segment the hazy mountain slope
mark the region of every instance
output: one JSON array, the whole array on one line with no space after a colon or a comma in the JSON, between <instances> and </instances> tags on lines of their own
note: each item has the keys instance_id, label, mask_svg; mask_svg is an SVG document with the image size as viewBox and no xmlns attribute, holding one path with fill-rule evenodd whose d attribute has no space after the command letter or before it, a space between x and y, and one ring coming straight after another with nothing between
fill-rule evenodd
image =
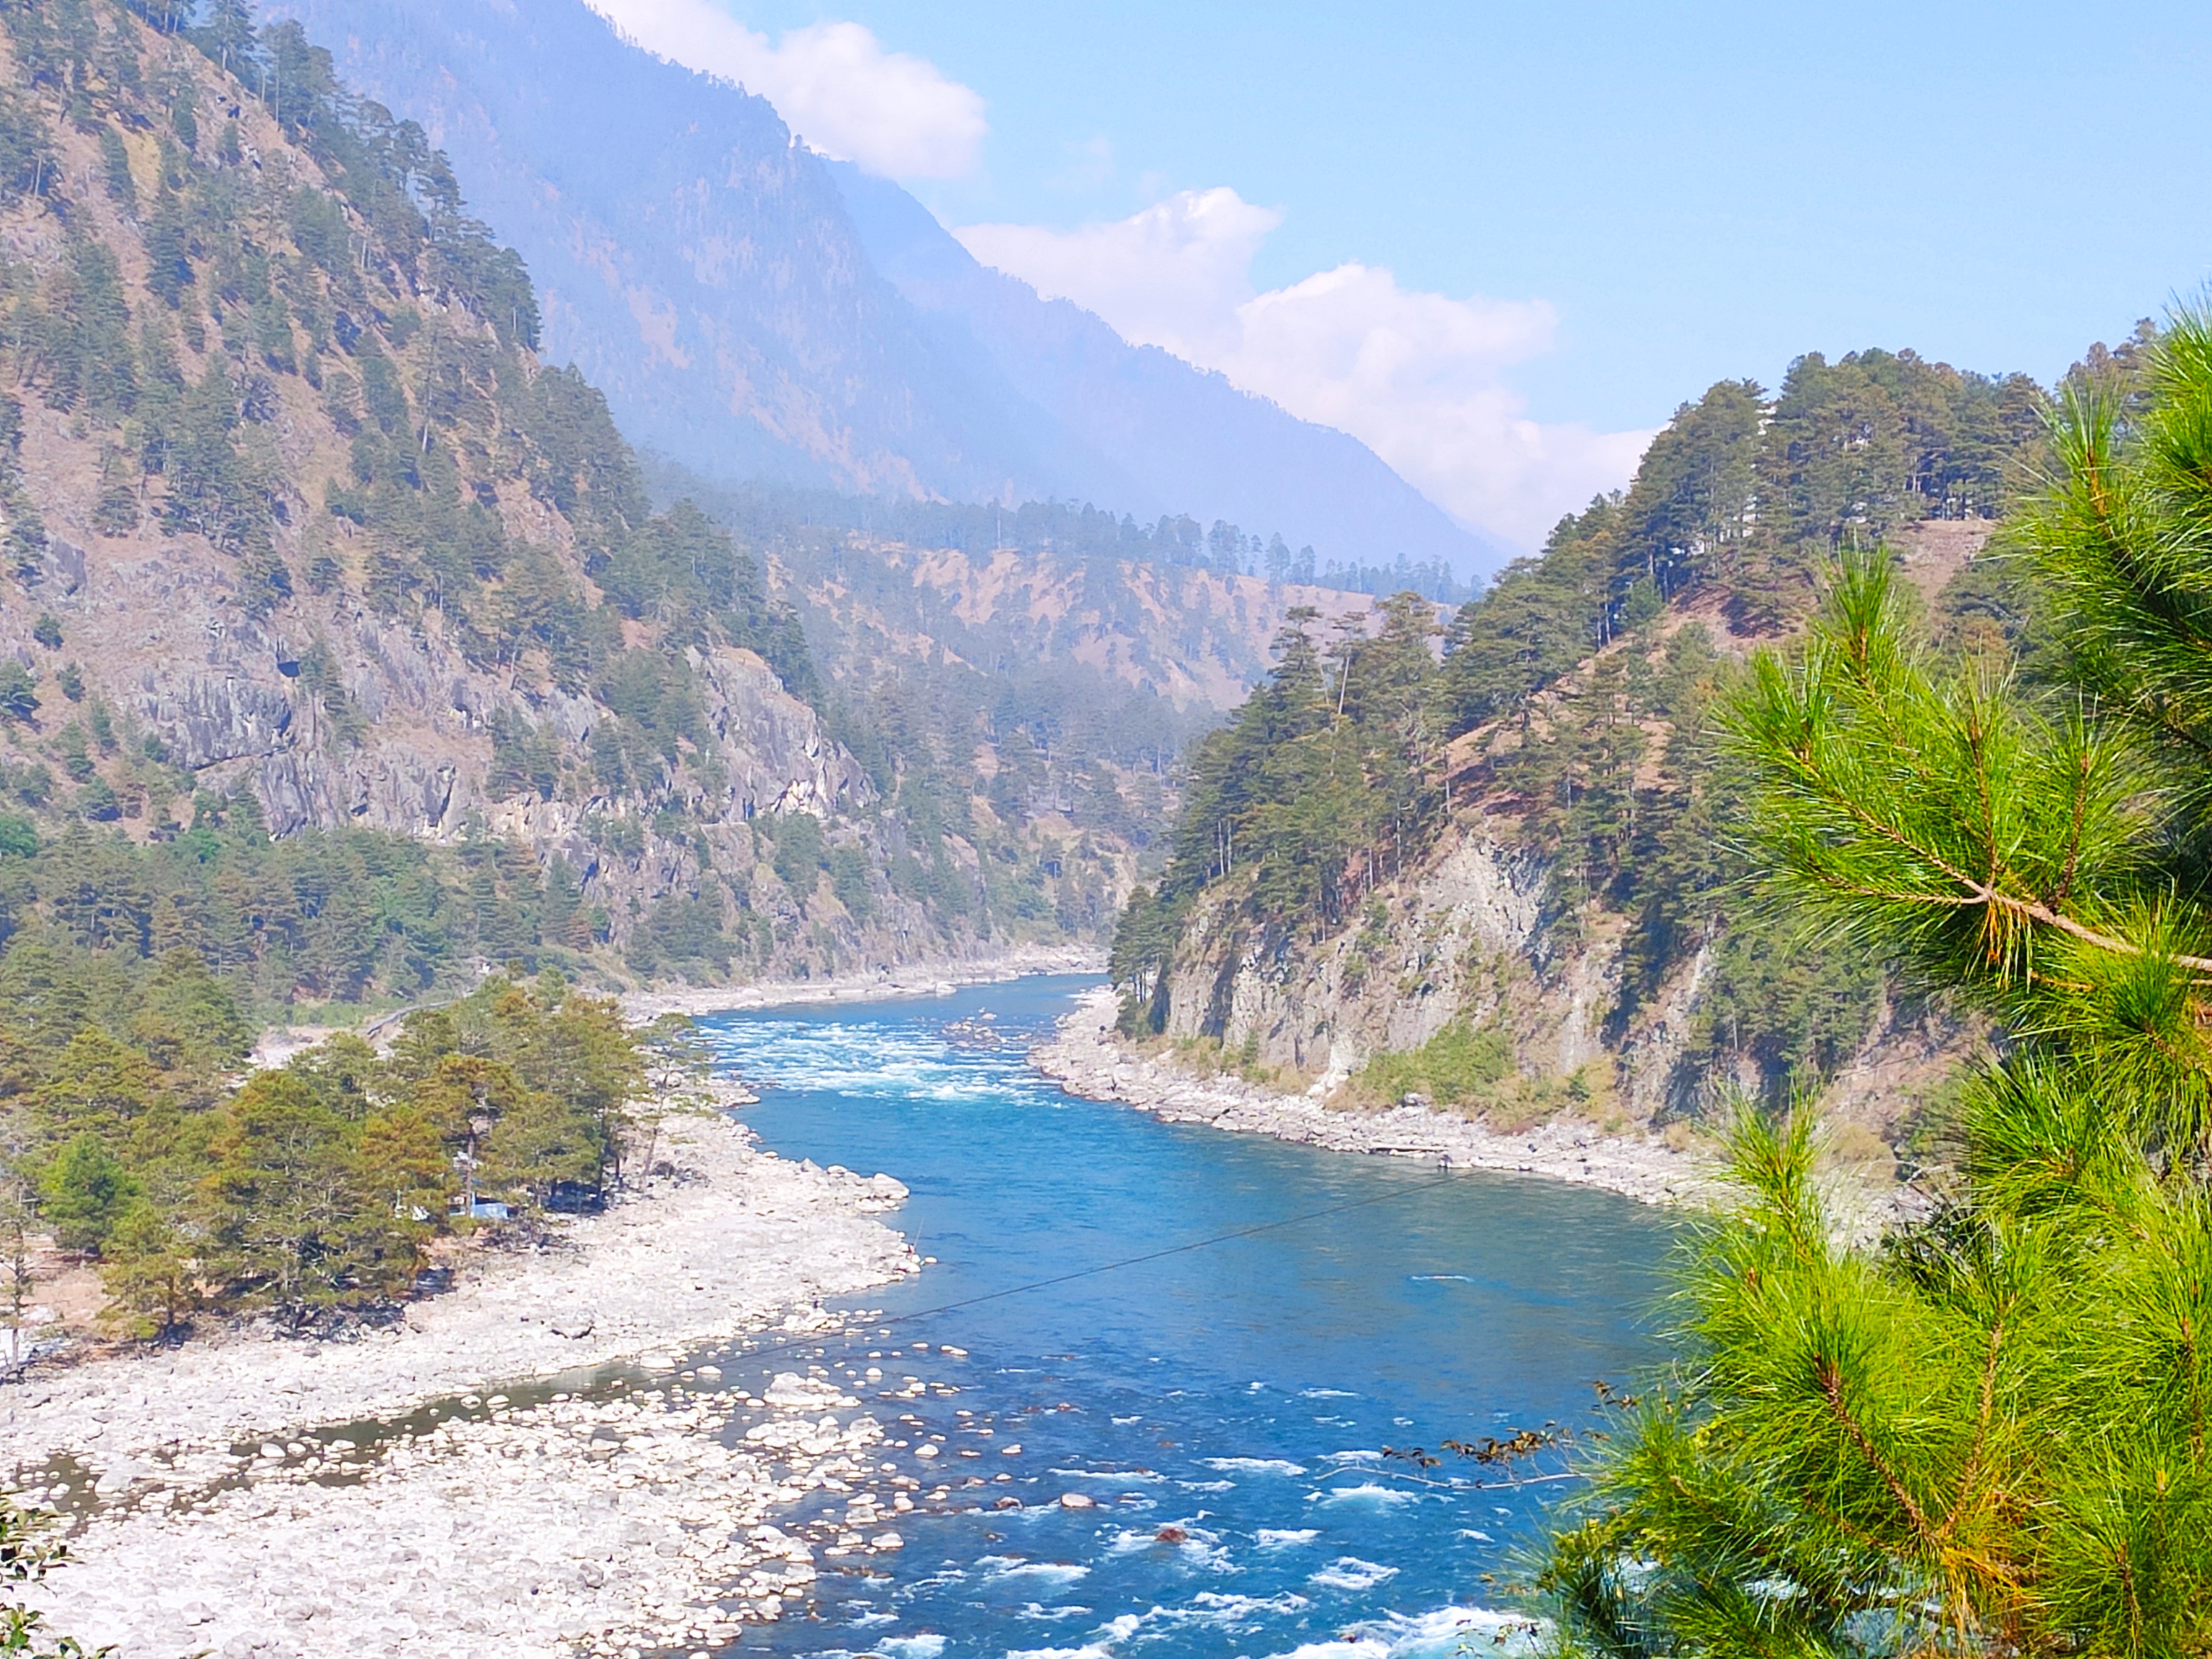
<instances>
[{"instance_id":1,"label":"hazy mountain slope","mask_svg":"<svg viewBox=\"0 0 2212 1659\"><path fill-rule=\"evenodd\" d=\"M1404 554L1416 562L1441 558L1461 571L1493 571L1512 556L1506 544L1463 529L1349 434L1306 422L1155 347L1131 347L1099 318L1066 301L1045 301L1026 283L979 264L911 195L845 162L829 162L875 264L945 337L982 349L1014 386L1175 509L1283 532L1332 556L1389 562Z\"/></svg>"},{"instance_id":2,"label":"hazy mountain slope","mask_svg":"<svg viewBox=\"0 0 2212 1659\"><path fill-rule=\"evenodd\" d=\"M0 799L11 817L4 857L21 857L27 813L67 856L81 943L190 946L222 964L266 963L270 994L404 994L483 960L555 958L592 969L708 977L817 971L1078 935L1109 911L1128 865L1125 842L1048 812L994 814L965 770L911 811L896 756L871 770L824 730L818 678L795 616L766 592L759 566L693 508L651 514L636 462L588 382L536 359L537 301L526 271L467 214L453 171L416 128L355 100L291 23L254 35L235 19L193 41L157 32L107 0L0 14L0 280L10 321L0 360ZM270 844L262 830L299 841L275 896L214 865ZM7 926L50 901L8 866ZM310 935L339 967L294 980Z\"/></svg>"},{"instance_id":3,"label":"hazy mountain slope","mask_svg":"<svg viewBox=\"0 0 2212 1659\"><path fill-rule=\"evenodd\" d=\"M1198 718L1176 722L1182 731L1201 730L1242 702L1270 666L1270 647L1292 607L1309 606L1338 618L1365 619L1375 607L1372 596L1200 570L1091 558L1020 555L1006 550L981 557L957 550L862 543L854 549L883 574L866 589L854 581L858 556L799 575L794 594L835 621L842 649L861 654L906 647L1007 674L1018 661L1081 667L1103 681ZM1170 738L1158 752L1172 756L1182 744Z\"/></svg>"},{"instance_id":4,"label":"hazy mountain slope","mask_svg":"<svg viewBox=\"0 0 2212 1659\"><path fill-rule=\"evenodd\" d=\"M678 471L654 468L649 479L658 498L693 501L765 556L771 587L799 608L817 659L834 678L864 677L884 659L929 657L940 664L958 663L997 682L988 700L1019 709L1024 677L1080 668L1087 675L1064 681L1065 696L1085 701L1084 716L1125 728L1114 754L1162 760L1239 704L1270 670L1272 647L1291 610L1304 605L1334 619L1365 619L1376 606L1373 595L1293 580L1276 580L1083 542L1066 514L1036 536L1037 507L1004 516L976 507L851 513L852 501L817 504L846 510L842 523L810 518L816 501L717 484ZM961 520L982 519L979 534Z\"/></svg>"},{"instance_id":5,"label":"hazy mountain slope","mask_svg":"<svg viewBox=\"0 0 2212 1659\"><path fill-rule=\"evenodd\" d=\"M1054 454L1051 429L978 359L944 353L867 262L833 185L764 102L664 63L620 42L605 21L575 0L545 0L522 8L478 0L289 0L264 10L297 18L332 48L349 82L422 125L469 181L476 208L523 252L544 295L549 354L576 364L606 392L628 436L715 476L766 475L862 491L983 495L1062 493L1087 485L1079 458Z\"/></svg>"},{"instance_id":6,"label":"hazy mountain slope","mask_svg":"<svg viewBox=\"0 0 2212 1659\"><path fill-rule=\"evenodd\" d=\"M765 101L660 62L624 44L578 0L276 0L269 13L297 17L331 46L348 79L426 127L469 179L477 210L523 252L545 293L549 355L577 362L602 387L630 438L711 477L768 477L861 492L1004 500L1080 497L1121 513L1227 519L1346 562L1444 557L1462 570L1494 567L1496 549L1460 529L1352 438L1304 422L1160 351L1131 349L1097 319L977 266L903 191L832 166L799 147Z\"/></svg>"},{"instance_id":7,"label":"hazy mountain slope","mask_svg":"<svg viewBox=\"0 0 2212 1659\"><path fill-rule=\"evenodd\" d=\"M1097 514L921 506L890 511L883 504L718 486L659 468L653 484L661 500L695 499L762 556L771 591L796 607L823 682L830 728L862 763L873 785L920 836L938 824L967 836L1009 836L1050 865L1072 927L1100 943L1133 873L1121 849L1146 849L1160 838L1180 781L1179 757L1267 675L1273 644L1293 610L1310 607L1357 632L1376 606L1371 596L1129 555L1109 533L1100 545L1082 534L1118 529Z\"/></svg>"},{"instance_id":8,"label":"hazy mountain slope","mask_svg":"<svg viewBox=\"0 0 2212 1659\"><path fill-rule=\"evenodd\" d=\"M110 0L67 0L53 12L0 10L16 93L0 92L0 928L49 901L15 882L24 838L57 848L91 945L182 943L245 972L268 996L407 994L511 957L589 970L714 979L815 972L1101 936L1172 795L1174 757L1249 685L1286 609L1303 602L1359 613L1370 600L1124 557L933 547L810 524L805 507L730 514L742 544L675 493L653 513L641 470L588 380L538 361L538 300L529 273L465 208L462 183L419 128L352 95L294 21L253 33L233 9L191 39L154 30ZM997 509L908 504L914 514L996 520Z\"/></svg>"}]
</instances>

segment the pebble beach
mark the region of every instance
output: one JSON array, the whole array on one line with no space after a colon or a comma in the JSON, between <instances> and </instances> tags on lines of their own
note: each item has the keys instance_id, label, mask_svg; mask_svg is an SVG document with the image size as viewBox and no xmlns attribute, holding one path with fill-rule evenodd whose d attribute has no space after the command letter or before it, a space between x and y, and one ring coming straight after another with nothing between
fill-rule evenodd
<instances>
[{"instance_id":1,"label":"pebble beach","mask_svg":"<svg viewBox=\"0 0 2212 1659\"><path fill-rule=\"evenodd\" d=\"M33 1593L54 1629L136 1659L318 1659L318 1656L529 1654L621 1656L713 1647L805 1601L823 1559L898 1549L896 1516L948 1492L870 1458L887 1433L871 1412L934 1381L922 1356L903 1355L891 1378L835 1378L795 1358L756 1394L684 1368L689 1354L750 1334L782 1344L842 1330L820 1304L920 1273L922 1261L881 1216L906 1197L896 1180L775 1158L736 1121L720 1115L677 1117L664 1124L665 1175L621 1194L604 1213L558 1222L542 1249L468 1251L451 1290L407 1304L395 1323L333 1338L294 1339L260 1327L209 1328L177 1348L41 1360L0 1390L0 1470L21 1500L64 1516L72 1561ZM1041 952L817 983L714 989L626 999L628 1015L939 994L954 985L1091 965L1079 953ZM853 1494L839 1526L786 1533L775 1519L799 1498L824 1491ZM323 1032L279 1033L257 1060L274 1065Z\"/></svg>"},{"instance_id":2,"label":"pebble beach","mask_svg":"<svg viewBox=\"0 0 2212 1659\"><path fill-rule=\"evenodd\" d=\"M250 1328L200 1339L175 1350L36 1370L0 1395L0 1451L21 1495L72 1514L71 1561L37 1593L55 1628L134 1658L479 1654L623 1654L720 1645L744 1623L777 1618L812 1584L818 1553L897 1548L892 1518L921 1483L886 1481L871 1457L885 1432L852 1386L793 1353L757 1395L684 1367L687 1353L747 1332L773 1331L782 1343L836 1327L817 1304L920 1271L906 1241L877 1218L905 1198L898 1182L772 1157L732 1120L699 1116L664 1129L672 1176L568 1227L548 1249L481 1254L451 1292L410 1304L400 1323L343 1340L291 1340ZM860 1495L836 1534L799 1537L777 1528L774 1516L795 1498L827 1487ZM927 1385L916 1355L878 1394ZM635 1380L586 1387L594 1370L619 1364Z\"/></svg>"},{"instance_id":3,"label":"pebble beach","mask_svg":"<svg viewBox=\"0 0 2212 1659\"><path fill-rule=\"evenodd\" d=\"M1521 1133L1500 1133L1462 1115L1429 1107L1405 1105L1378 1111L1338 1111L1310 1095L1285 1093L1231 1077L1197 1077L1165 1055L1143 1056L1124 1043L1113 1029L1117 1003L1112 990L1085 992L1060 1024L1054 1041L1033 1051L1032 1062L1073 1095L1124 1103L1166 1121L1203 1123L1225 1131L1262 1134L1329 1150L1413 1158L1456 1167L1532 1175L1597 1188L1651 1204L1702 1200L1715 1191L1709 1161L1642 1133L1608 1135L1587 1121L1563 1117Z\"/></svg>"}]
</instances>

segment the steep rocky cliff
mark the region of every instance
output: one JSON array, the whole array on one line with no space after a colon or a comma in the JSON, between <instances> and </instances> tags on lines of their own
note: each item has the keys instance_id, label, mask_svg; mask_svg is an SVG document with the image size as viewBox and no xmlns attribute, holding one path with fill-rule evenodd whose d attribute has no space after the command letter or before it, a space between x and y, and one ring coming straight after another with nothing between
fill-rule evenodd
<instances>
[{"instance_id":1,"label":"steep rocky cliff","mask_svg":"<svg viewBox=\"0 0 2212 1659\"><path fill-rule=\"evenodd\" d=\"M1542 557L1515 566L1437 642L1419 609L1391 600L1373 638L1286 631L1269 684L1194 753L1173 854L1158 886L1133 895L1113 947L1125 1033L1212 1067L1353 1108L1417 1097L1510 1127L1569 1111L1616 1127L1698 1119L1736 1091L1776 1102L1817 1091L1853 1155L1878 1168L1920 1158L1940 1134L1946 1075L1985 1035L1960 1027L1850 940L1804 933L1790 913L1763 905L1741 830L1741 775L1719 719L1753 648L1789 646L1838 544L1883 543L1922 594L1933 651L2034 648L2035 595L2008 562L1983 558L2014 479L2033 476L2039 392L2021 377L1990 380L1897 353L1801 361L1777 398L1747 383L1722 383L1660 435L1632 489L1561 523Z\"/></svg>"},{"instance_id":2,"label":"steep rocky cliff","mask_svg":"<svg viewBox=\"0 0 2212 1659\"><path fill-rule=\"evenodd\" d=\"M1696 1119L1721 1085L1758 1094L1763 1080L1749 1056L1733 1055L1717 1077L1698 1040L1711 951L1701 947L1631 1007L1623 1002L1625 925L1595 904L1560 908L1553 865L1472 813L1450 830L1419 868L1381 886L1359 922L1310 943L1268 939L1237 916L1229 897L1194 911L1168 980L1162 1039L1202 1070L1224 1069L1353 1109L1408 1100L1458 1107L1503 1130L1572 1111L1613 1131ZM1881 1164L1910 1150L1911 1117L1929 1104L1976 1037L1935 1009L1884 998L1831 1079L1825 1108L1856 1157ZM1476 1050L1471 1066L1449 1049L1471 1030Z\"/></svg>"},{"instance_id":3,"label":"steep rocky cliff","mask_svg":"<svg viewBox=\"0 0 2212 1659\"><path fill-rule=\"evenodd\" d=\"M0 9L0 243L9 310L0 505L13 578L0 586L0 781L12 806L54 824L82 819L138 842L169 840L229 798L249 800L270 834L362 828L457 846L507 837L585 901L572 946L674 971L802 972L977 948L1010 938L973 845L956 834L920 844L806 699L820 695L796 618L766 593L757 563L688 507L656 516L601 398L578 376L538 362L535 298L519 262L466 214L453 173L416 128L348 94L294 27L255 34L233 7L188 38L105 0ZM1104 848L1079 872L1110 904L1118 853ZM691 956L653 951L651 933L679 923ZM1012 880L1048 885L1041 859L1014 856Z\"/></svg>"},{"instance_id":4,"label":"steep rocky cliff","mask_svg":"<svg viewBox=\"0 0 2212 1659\"><path fill-rule=\"evenodd\" d=\"M82 530L64 492L48 495L51 564L69 562L70 579L46 578L0 613L0 647L46 683L78 667L93 707L106 706L121 730L142 732L138 749L212 794L252 792L271 835L352 823L414 836L457 837L476 820L524 831L540 849L557 848L592 879L620 874L573 836L590 816L680 810L703 828L741 827L757 811L830 812L867 805L870 790L848 756L824 739L819 720L750 650L688 647L707 739L659 776L550 802L496 775L491 733L504 718L546 743L563 764L589 755L593 731L620 718L593 697L484 672L436 628L414 629L377 615L350 597L299 595L259 616L240 604L230 568L186 541L132 534L68 541ZM26 764L48 750L37 740L74 714L69 698L49 694L9 734L15 759ZM157 780L133 775L121 811L128 827L159 830L162 810L187 810L179 793L155 801ZM63 643L48 650L33 635L40 616L58 621ZM565 823L550 839L536 826Z\"/></svg>"}]
</instances>

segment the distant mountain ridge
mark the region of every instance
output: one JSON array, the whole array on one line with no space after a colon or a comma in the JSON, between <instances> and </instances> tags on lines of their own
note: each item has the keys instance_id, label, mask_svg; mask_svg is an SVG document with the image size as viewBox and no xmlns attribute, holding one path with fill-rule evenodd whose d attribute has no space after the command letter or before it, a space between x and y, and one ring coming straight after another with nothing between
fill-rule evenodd
<instances>
[{"instance_id":1,"label":"distant mountain ridge","mask_svg":"<svg viewBox=\"0 0 2212 1659\"><path fill-rule=\"evenodd\" d=\"M970 342L1026 398L1054 413L1116 467L1146 483L1173 509L1269 529L1299 526L1292 540L1315 543L1326 556L1444 561L1460 569L1495 570L1514 556L1505 544L1464 530L1400 477L1366 446L1345 433L1302 420L1155 346L1131 347L1104 320L1066 300L1044 301L1029 283L980 263L908 192L848 162L828 162L873 263L944 338Z\"/></svg>"},{"instance_id":2,"label":"distant mountain ridge","mask_svg":"<svg viewBox=\"0 0 2212 1659\"><path fill-rule=\"evenodd\" d=\"M471 207L519 249L540 285L549 356L573 362L605 392L628 437L705 476L950 500L1086 499L1118 514L1225 519L1347 562L1444 561L1463 572L1495 568L1508 550L1463 529L1349 435L1304 422L1155 348L1131 348L1099 319L979 264L905 191L799 146L767 101L631 47L580 0L543 0L524 9L489 0L274 0L264 14L297 18L331 48L351 84L423 125L470 183Z\"/></svg>"}]
</instances>

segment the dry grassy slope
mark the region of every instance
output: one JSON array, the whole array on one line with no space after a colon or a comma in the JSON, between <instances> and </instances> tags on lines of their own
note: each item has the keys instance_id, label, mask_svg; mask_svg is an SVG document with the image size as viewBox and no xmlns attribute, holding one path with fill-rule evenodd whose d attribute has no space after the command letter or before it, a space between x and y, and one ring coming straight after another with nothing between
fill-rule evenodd
<instances>
[{"instance_id":1,"label":"dry grassy slope","mask_svg":"<svg viewBox=\"0 0 2212 1659\"><path fill-rule=\"evenodd\" d=\"M889 961L945 947L917 908L884 889L872 925L855 925L826 890L789 894L758 862L747 817L755 810L832 811L867 799L866 776L757 656L729 649L701 664L714 742L633 797L611 800L565 786L562 799L501 796L490 781L489 719L507 712L555 739L574 785L605 708L556 688L542 652L490 672L465 659L437 609L403 619L378 614L362 601L364 547L324 506L324 480L347 476L349 444L306 380L233 361L234 379L252 374L269 398L266 416L241 425L240 446L271 481L276 550L295 575L295 593L259 616L240 599L240 562L202 537L164 526L160 477L148 479L137 527L117 535L94 529L103 459L114 437L46 406L36 386L10 386L23 406L22 470L49 536L42 579L0 585L0 649L38 677L37 716L0 728L0 759L58 766L64 730L105 704L119 742L94 758L121 800L120 832L141 840L190 820L194 792L251 788L274 831L352 823L440 841L460 836L474 817L521 836L540 856L564 854L622 936L661 896L696 887L708 855L779 922L819 924L861 956ZM147 289L143 228L102 190L99 143L33 93L64 170L62 202L21 201L0 216L0 252L42 285L65 257L70 232L95 238L117 254L135 325L166 313ZM467 432L458 445L465 483L495 499L508 536L553 556L569 582L593 600L568 524L524 482L508 433ZM329 183L250 99L239 110L253 234L272 251L292 253L283 207L295 183ZM425 325L404 349L388 330L371 328L411 387L430 349L492 346L488 328L436 294L395 288L374 296L380 307L413 307ZM146 73L192 76L204 113L230 108L232 89L196 52L117 14L108 23L135 29ZM344 696L319 699L299 678L300 659L319 643L327 649ZM127 138L141 203L156 191L155 141L142 131ZM225 349L214 325L198 351L168 326L188 382ZM637 830L616 846L596 844L579 831L593 817L630 819ZM318 598L298 575L327 553L349 579ZM684 811L699 833L666 837L652 823L667 807ZM33 638L41 612L60 622L64 642L51 650ZM199 166L213 162L217 114L203 123ZM331 716L334 701L366 719L356 735ZM81 666L84 702L65 696L61 674ZM161 744L166 764L143 758L147 738Z\"/></svg>"},{"instance_id":2,"label":"dry grassy slope","mask_svg":"<svg viewBox=\"0 0 2212 1659\"><path fill-rule=\"evenodd\" d=\"M1190 919L1171 983L1169 1036L1211 1061L1312 1088L1347 1107L1366 1103L1353 1076L1375 1056L1417 1049L1455 1020L1503 1023L1512 1033L1518 1076L1503 1087L1492 1122L1514 1126L1566 1109L1613 1126L1648 1125L1674 1114L1675 1065L1696 1012L1705 951L1681 965L1618 1035L1608 1030L1619 995L1624 920L1591 903L1565 930L1553 925L1547 864L1516 844L1516 821L1522 804L1473 787L1479 757L1518 740L1509 724L1471 732L1453 744L1450 825L1418 868L1379 890L1389 925L1377 931L1357 918L1328 939L1271 955L1233 915L1227 889L1208 897ZM1844 1148L1876 1164L1889 1158L1881 1139L1970 1048L1970 1034L1918 1012L1885 1007L1863 1046L1837 1080L1824 1105ZM1930 600L1988 541L1987 522L1923 524L1901 539L1904 569ZM1741 657L1762 642L1730 632L1720 599L1683 605L1661 623L1657 639L1698 622L1723 651ZM1579 695L1597 656L1539 696L1535 725Z\"/></svg>"},{"instance_id":3,"label":"dry grassy slope","mask_svg":"<svg viewBox=\"0 0 2212 1659\"><path fill-rule=\"evenodd\" d=\"M1000 550L980 556L957 550L924 548L854 535L852 548L880 561L967 629L1009 628L1047 660L1062 660L1086 666L1133 688L1148 688L1177 707L1227 710L1239 704L1271 665L1271 646L1290 608L1312 605L1325 617L1366 618L1376 605L1373 596L1188 568ZM803 597L844 630L876 637L896 654L933 654L943 641L892 621L843 586L825 580L809 586Z\"/></svg>"}]
</instances>

